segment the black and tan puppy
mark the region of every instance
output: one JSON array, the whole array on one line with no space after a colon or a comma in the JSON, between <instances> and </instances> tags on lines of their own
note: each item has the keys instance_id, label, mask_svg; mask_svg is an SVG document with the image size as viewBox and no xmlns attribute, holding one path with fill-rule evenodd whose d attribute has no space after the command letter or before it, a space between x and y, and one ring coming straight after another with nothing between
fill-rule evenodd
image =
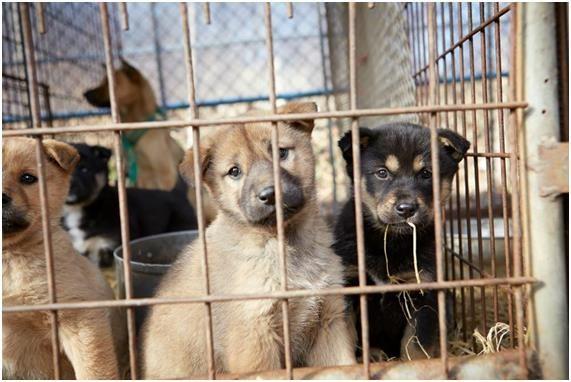
<instances>
[{"instance_id":1,"label":"black and tan puppy","mask_svg":"<svg viewBox=\"0 0 571 382\"><path fill-rule=\"evenodd\" d=\"M413 229L407 222L414 223L417 231L417 251L419 278L426 282L435 280L435 254L432 171L429 129L410 123L395 123L381 126L375 129L360 128L360 137L362 177L361 181L364 219L365 252L368 283L380 285L392 282L417 282L413 259ZM438 354L438 325L436 293L425 291L407 294L390 293L370 296L368 302L371 346L382 349L389 357L416 358ZM441 203L445 202L450 194L451 183L458 169L458 164L464 157L471 143L450 130L438 129L441 190ZM358 285L354 199L350 198L338 219L335 234L335 252L343 258L348 271L349 285ZM338 143L346 162L348 174L353 178L352 137L350 131ZM352 299L353 307L358 310L358 299Z\"/></svg>"},{"instance_id":2,"label":"black and tan puppy","mask_svg":"<svg viewBox=\"0 0 571 382\"><path fill-rule=\"evenodd\" d=\"M271 125L267 123L238 125L219 129L202 142L200 155L203 178L219 208L219 214L206 231L211 294L219 295L266 293L280 290L280 269L276 234L275 193L271 156ZM279 123L280 160L285 222L288 289L316 289L342 286L342 261L331 250L332 237L318 211L315 186L314 159L310 138L314 121ZM281 304L279 300L266 300L212 303L215 363L218 372L239 373L284 368ZM204 306L195 304L154 306L141 330L143 378L184 378L207 375L206 333L206 317ZM346 319L345 304L342 295L290 299L289 310L292 358L295 366L347 365L354 362L354 336ZM203 296L203 286L201 245L197 240L175 263L158 288L157 297ZM317 106L312 103L292 103L280 109L280 113L314 112ZM188 179L193 181L193 154L189 151L180 169Z\"/></svg>"},{"instance_id":3,"label":"black and tan puppy","mask_svg":"<svg viewBox=\"0 0 571 382\"><path fill-rule=\"evenodd\" d=\"M5 138L2 145L2 187L2 302L4 306L12 306L46 304L49 300L38 179L35 150L36 140L29 138ZM45 172L48 200L49 222L51 233L57 302L72 302L113 300L113 293L98 269L86 259L76 255L68 236L59 224L61 210L69 188L69 178L79 158L76 150L71 146L62 142L47 139L42 142L46 158ZM95 309L58 311L62 379L124 379L127 366L126 332L121 309ZM48 311L2 314L2 353L3 379L53 379L51 328Z\"/></svg>"},{"instance_id":4,"label":"black and tan puppy","mask_svg":"<svg viewBox=\"0 0 571 382\"><path fill-rule=\"evenodd\" d=\"M118 189L108 184L108 161L112 152L105 147L82 144L73 144L80 157L77 167L71 176L70 188L63 211L63 226L70 234L75 250L101 266L111 266L113 261L112 253L115 248L121 244L121 234ZM193 208L186 197L187 187L183 179L179 177L179 181L173 190L169 191L133 188L126 188L129 218L130 238L132 239L169 232L196 229L197 224Z\"/></svg>"}]
</instances>

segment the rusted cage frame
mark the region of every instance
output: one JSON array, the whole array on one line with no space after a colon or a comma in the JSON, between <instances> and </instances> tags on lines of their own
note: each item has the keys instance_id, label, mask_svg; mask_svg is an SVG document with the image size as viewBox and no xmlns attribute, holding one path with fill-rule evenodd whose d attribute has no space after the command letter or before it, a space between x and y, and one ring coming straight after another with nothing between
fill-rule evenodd
<instances>
[{"instance_id":1,"label":"rusted cage frame","mask_svg":"<svg viewBox=\"0 0 571 382\"><path fill-rule=\"evenodd\" d=\"M349 4L350 110L344 111L280 115L276 114L275 77L273 66L273 51L270 3L265 4L265 17L270 101L272 114L265 116L210 120L199 119L194 96L194 78L187 9L186 3L180 4L183 22L190 110L189 120L181 122L171 121L121 124L115 97L115 83L112 64L111 40L107 4L100 5L113 123L96 126L73 126L58 128L42 128L39 116L39 99L28 3L20 3L20 9L24 30L24 41L30 90L33 128L2 131L3 136L34 136L37 140L37 155L42 215L42 228L46 255L49 303L41 305L4 307L3 314L38 311L49 311L52 324L52 338L54 373L56 379L60 377L57 311L64 309L93 309L107 307L127 307L131 378L137 378L134 308L149 305L180 303L203 303L207 308L208 326L207 330L209 358L208 378L216 378L213 352L212 321L210 306L211 302L238 301L257 299L275 299L281 301L284 323L286 377L293 377L289 341L288 298L327 295L359 295L362 309L362 336L364 353L363 372L365 377L370 378L368 323L366 311L366 294L412 290L437 290L441 357L444 376L448 371L444 294L446 289L472 287L499 286L514 287L515 304L520 361L522 368L526 371L526 353L523 328L522 286L535 282L529 275L522 276L521 264L520 207L517 193L518 175L518 143L517 139L518 112L527 106L525 102L513 102L519 94L519 82L510 81L511 102L503 102L499 94L499 102L466 104L463 95L460 103L449 104L439 105L437 64L457 48L462 49L463 44L488 25L496 23L496 36L499 36L499 17L511 9L513 16L511 39L516 59L521 54L516 37L517 23L517 3L501 10L495 7L496 15L486 20L481 19L482 24L463 37L460 21L459 26L460 40L441 56L437 56L437 36L435 4L428 4L428 65L415 74L423 73L428 86L424 95L424 106L396 108L358 109L356 99L356 58L355 3ZM510 177L512 182L513 260L513 275L503 278L487 277L480 271L480 279L445 281L444 276L442 224L435 224L437 282L424 282L417 284L366 286L361 203L361 185L358 180L354 183L359 269L359 287L336 288L316 290L287 290L286 258L281 207L281 189L277 187L277 218L282 287L281 292L240 295L217 296L209 294L207 254L201 190L202 181L200 171L196 171L199 232L203 257L203 270L206 276L205 297L183 298L157 298L133 299L130 268L130 251L121 139L121 132L133 129L147 129L191 126L195 140L195 166L199 168L199 127L205 126L252 122L270 122L272 126L272 156L274 164L274 180L279 186L278 137L277 122L300 119L351 118L352 135L358 134L357 119L362 116L428 113L430 122L434 183L435 221L440 222L442 214L439 201L440 190L438 178L438 146L436 134L439 112L474 112L494 110L501 115L505 109L510 113L510 152L506 153L503 147L500 153L476 152L469 154L475 160L479 157L498 158L505 164L506 159L511 160ZM48 215L48 204L44 170L45 160L41 145L42 135L87 132L113 131L117 162L122 242L124 247L126 299L118 300L71 303L56 303L52 246ZM355 164L355 179L359 179L360 169L359 162L360 148L356 138L352 147ZM126 5L121 5L123 28L128 28L128 16ZM207 4L204 8L207 21L211 21ZM416 41L415 51L421 52L420 41ZM289 16L293 18L293 7L289 5ZM518 60L512 62L514 73ZM41 7L35 10L41 14Z\"/></svg>"}]
</instances>

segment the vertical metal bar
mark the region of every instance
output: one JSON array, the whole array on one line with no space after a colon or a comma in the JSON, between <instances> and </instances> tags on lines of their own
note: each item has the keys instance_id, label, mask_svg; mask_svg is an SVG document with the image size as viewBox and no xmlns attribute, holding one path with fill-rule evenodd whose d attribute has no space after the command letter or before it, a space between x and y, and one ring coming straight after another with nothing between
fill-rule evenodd
<instances>
[{"instance_id":1,"label":"vertical metal bar","mask_svg":"<svg viewBox=\"0 0 571 382\"><path fill-rule=\"evenodd\" d=\"M411 3L411 19L414 26L413 26L414 56L416 63L416 68L414 76L415 86L417 88L416 97L416 105L423 105L423 92L424 94L422 79L422 75L419 71L422 66L421 55L421 51L420 38L421 28L418 21L419 7L420 5L417 3Z\"/></svg>"},{"instance_id":2,"label":"vertical metal bar","mask_svg":"<svg viewBox=\"0 0 571 382\"><path fill-rule=\"evenodd\" d=\"M28 103L25 106L24 102L20 102L20 112L17 114L21 115L28 114L29 120L27 124L29 128L32 128L32 118L31 105L30 92L28 89L31 82L28 76L28 70L24 70L23 76L26 81L26 88L27 86L25 97ZM24 30L22 16L21 12L19 12L19 4L15 3L14 2L12 16L13 14L13 22L14 26L18 25L20 34L20 43L23 43L25 39L24 34ZM27 61L25 52L22 56L25 67L27 69ZM32 51L33 51L33 35L31 31L30 31L30 39ZM30 22L30 30L31 30L31 20ZM36 75L37 78L37 72Z\"/></svg>"},{"instance_id":3,"label":"vertical metal bar","mask_svg":"<svg viewBox=\"0 0 571 382\"><path fill-rule=\"evenodd\" d=\"M422 67L429 64L429 57L427 57L427 50L430 49L427 45L425 27L426 19L425 4L421 3L419 4L420 10L419 14L421 22L419 26L421 30L421 38L422 44L421 51L423 58L423 63ZM422 75L424 79L423 82L423 86L425 90L425 94L423 102L423 105L427 105L430 101L430 86L429 71L423 71ZM426 119L426 115L423 115L423 118ZM428 123L428 121L425 122Z\"/></svg>"},{"instance_id":4,"label":"vertical metal bar","mask_svg":"<svg viewBox=\"0 0 571 382\"><path fill-rule=\"evenodd\" d=\"M291 2L287 2L287 15L288 19L292 19L294 16L293 3Z\"/></svg>"},{"instance_id":5,"label":"vertical metal bar","mask_svg":"<svg viewBox=\"0 0 571 382\"><path fill-rule=\"evenodd\" d=\"M42 222L42 229L47 275L48 297L50 303L56 303L56 289L53 250L48 204L48 196L45 172L45 158L41 135L36 138L36 154L38 173L40 203ZM40 108L35 57L29 7L29 3L20 3L19 7L21 23L23 34L24 53L26 58L26 70L28 78L28 87L30 98L30 103L32 122L32 127L41 127ZM54 370L54 379L60 379L61 375L59 353L60 355L57 311L53 310L49 312L51 328L51 338L52 358Z\"/></svg>"},{"instance_id":6,"label":"vertical metal bar","mask_svg":"<svg viewBox=\"0 0 571 382\"><path fill-rule=\"evenodd\" d=\"M442 85L439 77L437 85L438 98L438 104L443 104L448 105L448 81L447 58L445 54L441 60L443 71L444 80ZM448 248L448 240L446 234L445 234L449 219L450 221L450 228L452 228L452 196L449 199L449 207L450 216L448 216L448 211L445 209L442 210L443 216L444 231L443 238L443 248ZM449 280L450 275L449 268L450 263L454 261L454 256L446 250L444 250L444 280ZM445 50L445 24L444 3L440 3L441 33L442 52ZM444 114L444 124L449 130L449 112L445 111ZM440 74L440 60L435 58L436 72ZM438 31L437 24L435 24L435 36L437 47L438 45ZM450 235L450 248L454 249L454 240L452 235ZM437 126L443 126L442 118L441 116L440 121L437 118ZM438 20L438 9L435 7L435 20ZM436 57L440 57L440 51L437 51ZM440 90L443 87L442 95ZM454 306L452 312L455 313Z\"/></svg>"},{"instance_id":7,"label":"vertical metal bar","mask_svg":"<svg viewBox=\"0 0 571 382\"><path fill-rule=\"evenodd\" d=\"M351 123L353 167L355 210L358 266L359 286L362 287L366 285L366 273L362 201L361 178L360 151L360 138L357 118L353 118ZM349 65L350 87L349 95L350 99L350 109L353 110L357 109L357 89L356 66L356 3L349 3ZM370 379L370 357L369 328L367 302L367 294L360 294L360 302L362 337L362 349L364 373L366 379Z\"/></svg>"},{"instance_id":8,"label":"vertical metal bar","mask_svg":"<svg viewBox=\"0 0 571 382\"><path fill-rule=\"evenodd\" d=\"M504 245L505 277L510 277L510 252L511 254L508 205L507 194L507 175L506 158L500 158L501 164L500 168L502 188L501 187L502 208L502 212L504 232ZM496 102L503 102L503 87L501 75L502 69L502 65L500 20L499 19L494 22L494 32L496 67ZM499 126L499 147L501 153L505 153L505 140L504 111L501 109L497 109L497 118ZM511 293L506 293L507 303L508 321L510 328L510 343L513 348L514 345L514 331L512 310L513 302ZM494 12L499 12L499 4L494 2ZM515 40L510 43L515 44Z\"/></svg>"},{"instance_id":9,"label":"vertical metal bar","mask_svg":"<svg viewBox=\"0 0 571 382\"><path fill-rule=\"evenodd\" d=\"M437 132L437 115L433 111L430 115L431 147L431 154L433 177L433 197L435 229L435 241L437 282L444 282L443 256L442 253L442 218L440 196L440 189L439 146ZM436 68L436 24L435 5L432 3L428 5L428 32L429 54L429 73L430 103L435 106L438 101L437 97L438 75ZM445 290L438 290L438 314L440 334L440 353L444 375L448 376L447 330L446 323Z\"/></svg>"},{"instance_id":10,"label":"vertical metal bar","mask_svg":"<svg viewBox=\"0 0 571 382\"><path fill-rule=\"evenodd\" d=\"M462 233L461 201L460 184L459 176L456 176L455 182L456 190L456 211L457 221L458 243L458 252L460 257L464 258L463 248ZM460 308L462 323L462 338L465 343L467 340L466 309L466 303L465 288L460 288ZM452 50L451 55L451 59L452 63L451 67L452 73L452 99L454 105L458 104L456 74L456 59L455 50ZM448 3L449 17L449 29L450 41L454 43L454 20L453 3ZM459 133L458 120L458 112L453 112L453 124L455 132ZM459 261L459 275L460 279L464 279L464 267L463 263ZM455 273L453 268L453 278L456 279ZM459 4L458 8L461 13L461 7Z\"/></svg>"},{"instance_id":11,"label":"vertical metal bar","mask_svg":"<svg viewBox=\"0 0 571 382\"><path fill-rule=\"evenodd\" d=\"M487 192L488 213L489 227L489 246L491 257L491 271L492 277L496 278L496 264L495 231L493 207L493 192L494 186L493 177L493 167L492 158L486 156L485 160L486 164ZM480 31L481 51L481 79L482 102L487 104L488 100L488 83L487 79L488 73L488 62L486 34L486 29L484 28ZM484 118L484 128L485 150L488 153L493 151L492 144L492 138L490 133L489 116L489 110L483 110ZM493 289L493 302L492 300L494 319L495 323L499 321L498 314L498 288L496 285ZM480 22L482 25L485 21L485 15L484 4L480 3Z\"/></svg>"},{"instance_id":12,"label":"vertical metal bar","mask_svg":"<svg viewBox=\"0 0 571 382\"><path fill-rule=\"evenodd\" d=\"M204 282L203 289L206 296L210 295L210 287L205 229L204 209L202 195L202 174L200 160L200 132L197 126L192 126L193 137L194 177L195 175L196 193L197 215L199 235L202 255L202 267L204 278ZM187 3L180 3L180 9L183 26L183 32L185 53L186 75L186 79L188 92L189 112L189 119L196 119L199 117L198 108L196 102L196 95L190 30L188 16L188 8ZM208 377L215 380L215 362L211 303L205 303L206 319L206 326L208 370Z\"/></svg>"},{"instance_id":13,"label":"vertical metal bar","mask_svg":"<svg viewBox=\"0 0 571 382\"><path fill-rule=\"evenodd\" d=\"M416 84L415 76L416 68L416 60L414 40L413 38L414 34L414 28L412 20L412 3L410 3L405 5L406 18L407 24L407 35L411 57L410 61L411 65L411 77L415 86L415 102L418 103L418 90Z\"/></svg>"},{"instance_id":14,"label":"vertical metal bar","mask_svg":"<svg viewBox=\"0 0 571 382\"><path fill-rule=\"evenodd\" d=\"M452 254L445 251L445 280L455 279L455 258ZM453 233L454 217L453 213L454 201L453 195L450 195L449 202L449 226L450 248L455 252L455 242ZM441 2L440 6L441 20L441 32L442 50L446 50L446 35L445 4ZM448 89L448 70L447 57L443 56L444 92L444 102L447 106L449 104ZM452 294L452 308L453 322L456 322L456 293L455 289ZM446 112L445 124L447 129L450 129L449 113ZM445 238L445 247L446 245L446 235Z\"/></svg>"},{"instance_id":15,"label":"vertical metal bar","mask_svg":"<svg viewBox=\"0 0 571 382\"><path fill-rule=\"evenodd\" d=\"M483 262L483 246L482 233L481 210L480 188L479 177L479 157L474 156L474 171L476 215L477 230L478 252L479 265L480 269L484 269ZM473 36L468 39L469 47L470 81L471 87L471 102L475 104L476 102L475 64ZM487 321L486 314L487 308L485 292L485 287L480 287L481 303L481 312L483 331L487 334ZM477 111L473 109L472 113L473 131L472 130L473 149L474 153L479 153L478 146L478 136L477 132L478 128ZM472 3L468 3L468 19L469 31L473 31L473 24ZM483 277L483 274L478 277Z\"/></svg>"},{"instance_id":16,"label":"vertical metal bar","mask_svg":"<svg viewBox=\"0 0 571 382\"><path fill-rule=\"evenodd\" d=\"M121 230L121 239L123 250L125 290L125 299L129 300L133 298L133 291L131 275L131 254L128 213L123 154L121 139L121 132L114 132L114 146L116 158L116 165L119 205L119 210ZM112 119L114 123L120 123L120 116L116 96L115 79L113 66L112 47L108 9L106 3L100 3L100 12L105 53L105 60L109 90ZM131 378L136 381L138 373L137 366L135 314L134 308L130 307L127 310L127 321Z\"/></svg>"},{"instance_id":17,"label":"vertical metal bar","mask_svg":"<svg viewBox=\"0 0 571 382\"><path fill-rule=\"evenodd\" d=\"M208 26L209 25L211 24L211 15L210 6L209 2L205 2L203 5L203 9L205 22Z\"/></svg>"},{"instance_id":18,"label":"vertical metal bar","mask_svg":"<svg viewBox=\"0 0 571 382\"><path fill-rule=\"evenodd\" d=\"M281 284L282 291L287 291L287 264L285 240L284 229L284 220L282 198L282 191L279 155L279 139L278 124L272 121L272 132L271 136L272 148L273 173L275 186L278 248L278 254L280 262ZM276 114L276 99L275 76L272 23L271 16L271 4L267 2L264 9L268 66L269 97L272 114ZM291 352L289 312L287 299L282 299L282 305L284 353L285 359L286 375L288 379L293 379L293 374Z\"/></svg>"},{"instance_id":19,"label":"vertical metal bar","mask_svg":"<svg viewBox=\"0 0 571 382\"><path fill-rule=\"evenodd\" d=\"M317 22L318 22L321 60L322 72L323 88L325 92L325 110L329 112L331 98L330 96L329 79L327 69L327 63L325 51L325 39L326 37L323 31L322 19L324 18L322 11L323 4L316 3L318 18ZM334 148L333 125L331 119L327 119L328 143L328 153L331 167L332 183L332 198L333 200L332 211L333 217L337 215L338 206L337 193L337 180L335 163Z\"/></svg>"},{"instance_id":20,"label":"vertical metal bar","mask_svg":"<svg viewBox=\"0 0 571 382\"><path fill-rule=\"evenodd\" d=\"M167 103L166 98L166 94L164 76L163 71L162 52L162 48L160 39L158 34L160 29L159 26L159 21L156 8L157 3L153 2L150 4L151 10L153 33L153 44L158 75L159 89L160 96L161 100L161 106L165 109Z\"/></svg>"},{"instance_id":21,"label":"vertical metal bar","mask_svg":"<svg viewBox=\"0 0 571 382\"><path fill-rule=\"evenodd\" d=\"M121 23L122 29L126 31L129 30L129 17L128 13L127 4L126 2L121 2L119 3L119 7L121 18Z\"/></svg>"},{"instance_id":22,"label":"vertical metal bar","mask_svg":"<svg viewBox=\"0 0 571 382\"><path fill-rule=\"evenodd\" d=\"M521 274L521 259L522 253L521 248L520 205L518 185L518 156L519 152L518 147L518 120L515 110L510 110L510 144L511 148L510 163L510 175L512 186L512 206L513 228L513 276L518 278ZM524 312L521 287L516 287L514 293L516 314L517 336L520 366L524 371L523 379L527 379L527 364L524 327ZM514 2L511 37L511 41L516 41L518 28L521 21L518 10L518 6ZM510 82L510 90L512 94L512 99L517 99L517 89L519 85L516 80L517 60L512 60L512 64L516 70L510 70L513 76ZM513 57L517 57L518 53L517 48L517 44L513 44Z\"/></svg>"},{"instance_id":23,"label":"vertical metal bar","mask_svg":"<svg viewBox=\"0 0 571 382\"><path fill-rule=\"evenodd\" d=\"M43 35L46 31L45 25L45 21L43 5L41 2L35 2L34 5L37 21L38 32Z\"/></svg>"},{"instance_id":24,"label":"vertical metal bar","mask_svg":"<svg viewBox=\"0 0 571 382\"><path fill-rule=\"evenodd\" d=\"M472 242L470 208L469 166L467 160L464 160L464 190L466 209L465 214L465 218L467 230L467 240L468 260L473 264ZM461 82L460 103L462 104L466 104L465 83L465 74L464 51L462 43L459 47L460 84ZM470 308L469 317L471 317L471 321L470 332L475 328L476 317L475 306L475 294L474 287L469 287L469 296ZM459 7L458 18L458 38L463 40L463 24L462 5L461 3L457 6ZM467 139L467 115L466 111L462 111L462 135ZM468 269L468 275L469 279L473 279L473 270L470 266ZM473 348L475 349L475 339L472 337ZM461 270L464 269L462 265Z\"/></svg>"}]
</instances>

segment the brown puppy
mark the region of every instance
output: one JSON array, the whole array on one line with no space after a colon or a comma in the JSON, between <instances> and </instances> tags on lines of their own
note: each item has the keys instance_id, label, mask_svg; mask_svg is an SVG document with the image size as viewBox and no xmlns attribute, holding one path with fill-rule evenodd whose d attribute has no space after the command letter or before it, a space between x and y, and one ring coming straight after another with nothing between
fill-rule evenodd
<instances>
[{"instance_id":1,"label":"brown puppy","mask_svg":"<svg viewBox=\"0 0 571 382\"><path fill-rule=\"evenodd\" d=\"M35 152L36 141L29 138L5 138L3 144L2 171L3 175L2 248L3 277L2 282L3 306L44 304L48 302L48 291ZM69 189L69 178L79 158L75 149L69 145L53 140L43 140L46 159L45 170L56 282L57 302L72 302L113 299L113 294L98 269L85 258L77 255L74 251L67 233L60 227L60 213ZM94 379L116 379L122 376L116 354L125 355L123 348L126 342L120 311L108 309L90 310L65 310L58 312L59 332L62 354L61 370L63 378ZM3 378L40 379L53 379L52 354L49 317L47 312L3 314Z\"/></svg>"},{"instance_id":2,"label":"brown puppy","mask_svg":"<svg viewBox=\"0 0 571 382\"><path fill-rule=\"evenodd\" d=\"M178 174L178 166L184 155L184 151L170 135L167 129L156 129L154 130L140 130L124 133L124 146L128 152L127 157L128 161L136 160L136 170L131 165L127 170L132 178L136 172L136 179L135 186L139 188L170 190L175 186ZM155 96L151 86L145 77L134 67L122 59L122 66L114 72L116 85L116 97L122 122L140 122L160 120L165 118L159 111ZM110 107L108 80L106 75L98 86L84 93L86 100L95 107ZM216 214L216 208L205 194L205 215L207 223L212 221ZM195 192L193 187L188 193L189 199L196 211ZM134 153L134 158L130 158L129 151L132 146Z\"/></svg>"},{"instance_id":3,"label":"brown puppy","mask_svg":"<svg viewBox=\"0 0 571 382\"><path fill-rule=\"evenodd\" d=\"M218 130L202 142L200 155L204 180L219 208L218 216L206 231L211 294L219 295L266 293L280 290L280 271L276 233L274 187L271 154L271 124L238 125ZM285 221L288 289L316 289L342 286L342 263L331 251L332 237L318 211L315 195L314 157L311 144L312 120L279 123L280 159ZM212 304L215 361L217 372L239 373L282 368L284 364L281 307L280 301L269 299ZM205 332L206 319L204 306L197 304L154 306L141 330L142 374L144 378L180 378L205 375L207 370L206 337ZM291 299L289 306L292 360L296 366L342 365L354 363L355 336L348 326L343 296L323 296ZM162 282L157 292L157 297L203 296L203 283L200 242L196 241L179 258ZM281 113L316 112L315 103L291 103L280 109ZM180 168L187 179L193 180L193 156L190 150Z\"/></svg>"}]
</instances>

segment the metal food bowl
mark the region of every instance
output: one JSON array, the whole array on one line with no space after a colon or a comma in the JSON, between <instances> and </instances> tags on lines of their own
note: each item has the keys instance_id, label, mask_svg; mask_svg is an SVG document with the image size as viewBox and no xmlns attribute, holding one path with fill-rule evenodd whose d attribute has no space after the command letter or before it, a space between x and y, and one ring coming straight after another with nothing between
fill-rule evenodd
<instances>
[{"instance_id":1,"label":"metal food bowl","mask_svg":"<svg viewBox=\"0 0 571 382\"><path fill-rule=\"evenodd\" d=\"M130 242L131 250L131 270L133 290L133 298L141 298L152 297L156 288L164 275L178 256L192 241L198 237L198 231L194 230L182 231L155 235L137 239ZM125 289L122 245L115 249L114 254L116 268L117 290L117 294L120 299L125 298ZM146 313L147 307L140 307L135 309L135 315L136 327L139 328L143 320Z\"/></svg>"}]
</instances>

